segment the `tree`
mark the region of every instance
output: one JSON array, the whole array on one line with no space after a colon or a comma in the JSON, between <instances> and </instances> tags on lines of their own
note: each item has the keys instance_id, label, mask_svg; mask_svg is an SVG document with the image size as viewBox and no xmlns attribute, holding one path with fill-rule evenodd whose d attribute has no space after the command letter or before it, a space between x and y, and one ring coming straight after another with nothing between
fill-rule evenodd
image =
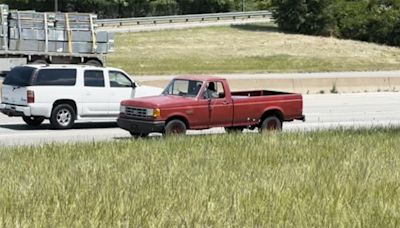
<instances>
[{"instance_id":1,"label":"tree","mask_svg":"<svg viewBox=\"0 0 400 228\"><path fill-rule=\"evenodd\" d=\"M280 28L285 31L299 33L317 35L332 35L335 31L335 18L332 10L333 6L333 0L272 0L273 10L273 15Z\"/></svg>"}]
</instances>

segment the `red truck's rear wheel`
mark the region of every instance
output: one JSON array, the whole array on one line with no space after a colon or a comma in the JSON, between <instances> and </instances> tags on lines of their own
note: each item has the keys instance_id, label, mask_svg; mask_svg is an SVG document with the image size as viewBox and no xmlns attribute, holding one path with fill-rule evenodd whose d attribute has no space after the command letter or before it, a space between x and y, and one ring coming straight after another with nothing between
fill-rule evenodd
<instances>
[{"instance_id":1,"label":"red truck's rear wheel","mask_svg":"<svg viewBox=\"0 0 400 228\"><path fill-rule=\"evenodd\" d=\"M182 134L186 134L186 130L187 130L186 126L184 122L178 119L173 119L167 123L165 127L165 132L163 132L167 135L172 135L177 134L175 135Z\"/></svg>"},{"instance_id":2,"label":"red truck's rear wheel","mask_svg":"<svg viewBox=\"0 0 400 228\"><path fill-rule=\"evenodd\" d=\"M259 132L270 131L281 131L282 129L282 122L278 117L274 116L270 116L266 118L265 118L261 124L259 130L261 131Z\"/></svg>"}]
</instances>

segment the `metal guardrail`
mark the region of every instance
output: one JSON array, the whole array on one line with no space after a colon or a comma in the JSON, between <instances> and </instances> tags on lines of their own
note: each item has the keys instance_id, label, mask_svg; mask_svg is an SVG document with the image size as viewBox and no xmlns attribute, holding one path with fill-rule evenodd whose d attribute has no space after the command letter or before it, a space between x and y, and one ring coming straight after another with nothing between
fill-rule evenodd
<instances>
[{"instance_id":1,"label":"metal guardrail","mask_svg":"<svg viewBox=\"0 0 400 228\"><path fill-rule=\"evenodd\" d=\"M127 18L109 19L103 19L97 20L98 27L113 27L130 26L148 24L174 23L191 22L215 21L228 20L235 20L239 19L243 20L247 19L264 18L272 18L272 11L249 11L245 12L235 12L223 13L201 14L178 15L170 16L144 17Z\"/></svg>"}]
</instances>

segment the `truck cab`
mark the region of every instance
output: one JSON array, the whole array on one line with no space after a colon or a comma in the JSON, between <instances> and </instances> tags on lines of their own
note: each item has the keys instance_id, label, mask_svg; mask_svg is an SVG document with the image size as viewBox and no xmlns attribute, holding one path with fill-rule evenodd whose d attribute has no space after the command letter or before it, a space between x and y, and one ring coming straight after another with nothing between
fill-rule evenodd
<instances>
[{"instance_id":1,"label":"truck cab","mask_svg":"<svg viewBox=\"0 0 400 228\"><path fill-rule=\"evenodd\" d=\"M254 129L259 127L260 131L269 130L281 130L283 121L304 120L305 118L302 113L302 95L298 94L264 90L232 92L225 78L211 77L177 77L168 84L161 95L144 98L126 100L121 102L121 112L117 121L120 127L128 131L134 136L145 136L152 132L167 133L185 133L187 129L197 130L218 127L223 127L228 131L241 131L246 128Z\"/></svg>"}]
</instances>

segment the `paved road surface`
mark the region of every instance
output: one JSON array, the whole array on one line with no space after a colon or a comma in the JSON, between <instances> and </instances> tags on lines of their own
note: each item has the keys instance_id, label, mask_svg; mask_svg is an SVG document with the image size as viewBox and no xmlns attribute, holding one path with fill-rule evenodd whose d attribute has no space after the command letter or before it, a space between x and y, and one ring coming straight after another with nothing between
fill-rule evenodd
<instances>
[{"instance_id":1,"label":"paved road surface","mask_svg":"<svg viewBox=\"0 0 400 228\"><path fill-rule=\"evenodd\" d=\"M298 121L291 123L284 123L284 131L307 131L321 129L328 129L340 127L367 127L380 126L389 127L391 126L400 127L400 92L388 93L367 93L343 94L304 95L304 112L307 118L305 123ZM115 123L79 123L76 128L69 130L50 130L48 121L39 128L33 129L28 127L18 118L9 118L4 115L0 114L0 146L21 145L30 145L57 142L74 142L108 140L110 141L130 138L129 133L118 128ZM225 132L220 128L203 131L190 131L189 134L207 134L212 133L216 134Z\"/></svg>"}]
</instances>

